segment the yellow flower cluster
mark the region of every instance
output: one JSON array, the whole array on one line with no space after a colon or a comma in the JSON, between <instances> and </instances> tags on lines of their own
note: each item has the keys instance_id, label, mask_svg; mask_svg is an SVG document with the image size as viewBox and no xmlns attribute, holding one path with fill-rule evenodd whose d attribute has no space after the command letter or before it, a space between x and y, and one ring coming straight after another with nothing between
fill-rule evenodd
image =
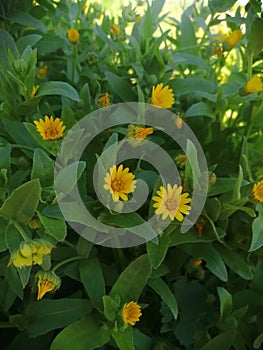
<instances>
[{"instance_id":1,"label":"yellow flower cluster","mask_svg":"<svg viewBox=\"0 0 263 350\"><path fill-rule=\"evenodd\" d=\"M70 28L67 32L67 36L69 41L73 44L76 44L78 41L80 37L79 31L78 30L74 28Z\"/></svg>"},{"instance_id":2,"label":"yellow flower cluster","mask_svg":"<svg viewBox=\"0 0 263 350\"><path fill-rule=\"evenodd\" d=\"M261 181L255 184L254 185L252 191L254 198L257 202L263 204L263 180L261 180Z\"/></svg>"},{"instance_id":3,"label":"yellow flower cluster","mask_svg":"<svg viewBox=\"0 0 263 350\"><path fill-rule=\"evenodd\" d=\"M44 255L48 255L50 254L53 247L51 243L47 241L40 239L35 239L27 242L21 242L19 249L15 251L12 255L10 260L8 266L12 265L18 268L21 268L27 266L31 266L35 264L41 265L43 261L43 257Z\"/></svg>"}]
</instances>

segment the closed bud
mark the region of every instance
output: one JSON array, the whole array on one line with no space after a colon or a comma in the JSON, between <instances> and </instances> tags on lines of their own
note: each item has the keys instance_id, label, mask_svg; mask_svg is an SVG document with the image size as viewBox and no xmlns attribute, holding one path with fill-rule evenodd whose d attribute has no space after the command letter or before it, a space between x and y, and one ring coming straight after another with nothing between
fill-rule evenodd
<instances>
[{"instance_id":1,"label":"closed bud","mask_svg":"<svg viewBox=\"0 0 263 350\"><path fill-rule=\"evenodd\" d=\"M98 61L98 57L96 53L95 52L91 52L87 54L86 59L88 65L91 66L96 65Z\"/></svg>"}]
</instances>

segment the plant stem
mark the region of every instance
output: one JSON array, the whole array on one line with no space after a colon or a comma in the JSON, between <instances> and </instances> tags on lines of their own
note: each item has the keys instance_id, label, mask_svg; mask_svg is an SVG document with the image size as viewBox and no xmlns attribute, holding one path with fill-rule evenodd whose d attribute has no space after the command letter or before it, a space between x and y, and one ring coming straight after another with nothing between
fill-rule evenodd
<instances>
[{"instance_id":1,"label":"plant stem","mask_svg":"<svg viewBox=\"0 0 263 350\"><path fill-rule=\"evenodd\" d=\"M53 272L54 272L59 268L64 265L70 262L79 260L84 259L88 259L88 257L79 256L75 256L70 258L69 258L62 261L56 265L50 270Z\"/></svg>"},{"instance_id":2,"label":"plant stem","mask_svg":"<svg viewBox=\"0 0 263 350\"><path fill-rule=\"evenodd\" d=\"M6 328L4 329L9 328L17 328L17 326L9 322L0 322L0 330L2 328Z\"/></svg>"},{"instance_id":3,"label":"plant stem","mask_svg":"<svg viewBox=\"0 0 263 350\"><path fill-rule=\"evenodd\" d=\"M253 57L253 53L249 52L248 54L248 58L247 73L247 81L249 81L252 77L252 71Z\"/></svg>"},{"instance_id":4,"label":"plant stem","mask_svg":"<svg viewBox=\"0 0 263 350\"><path fill-rule=\"evenodd\" d=\"M10 221L18 231L24 240L24 241L28 241L29 239L22 227L15 221L14 220L10 220Z\"/></svg>"}]
</instances>

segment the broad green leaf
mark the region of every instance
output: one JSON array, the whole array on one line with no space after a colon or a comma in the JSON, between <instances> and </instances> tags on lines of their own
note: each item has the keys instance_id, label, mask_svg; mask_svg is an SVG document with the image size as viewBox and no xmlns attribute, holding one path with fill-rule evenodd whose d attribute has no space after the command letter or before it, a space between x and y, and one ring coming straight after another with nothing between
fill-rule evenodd
<instances>
[{"instance_id":1,"label":"broad green leaf","mask_svg":"<svg viewBox=\"0 0 263 350\"><path fill-rule=\"evenodd\" d=\"M262 247L263 245L263 214L260 214L259 217L254 220L252 224L252 240L251 245L249 251L254 251Z\"/></svg>"},{"instance_id":2,"label":"broad green leaf","mask_svg":"<svg viewBox=\"0 0 263 350\"><path fill-rule=\"evenodd\" d=\"M93 246L93 243L80 236L78 240L77 247L76 245L76 250L78 254L79 255L83 256L88 257Z\"/></svg>"},{"instance_id":3,"label":"broad green leaf","mask_svg":"<svg viewBox=\"0 0 263 350\"><path fill-rule=\"evenodd\" d=\"M219 296L220 302L220 314L222 319L223 319L230 315L232 310L232 305L233 305L232 301L232 297L231 295L225 288L221 287L217 287L217 291Z\"/></svg>"},{"instance_id":4,"label":"broad green leaf","mask_svg":"<svg viewBox=\"0 0 263 350\"><path fill-rule=\"evenodd\" d=\"M78 299L64 298L62 299L44 299L40 301L36 301L29 303L26 309L25 314L27 322L27 327L28 333L30 337L35 337L49 332L54 329L62 328L73 322L77 320L81 317L89 313L92 308L89 301L82 299Z\"/></svg>"},{"instance_id":5,"label":"broad green leaf","mask_svg":"<svg viewBox=\"0 0 263 350\"><path fill-rule=\"evenodd\" d=\"M29 281L31 273L32 266L27 266L21 269L22 268L19 268L17 269L20 279L21 282L24 290L25 286L26 287Z\"/></svg>"},{"instance_id":6,"label":"broad green leaf","mask_svg":"<svg viewBox=\"0 0 263 350\"><path fill-rule=\"evenodd\" d=\"M134 340L135 348L138 349L148 350L152 350L153 343L152 339L148 336L147 336L141 332L136 328L134 328Z\"/></svg>"},{"instance_id":7,"label":"broad green leaf","mask_svg":"<svg viewBox=\"0 0 263 350\"><path fill-rule=\"evenodd\" d=\"M99 326L96 322L95 317L87 316L78 321L73 323L67 327L61 332L57 335L52 344L50 350L92 350L101 347L109 341L110 337L110 330L103 326Z\"/></svg>"},{"instance_id":8,"label":"broad green leaf","mask_svg":"<svg viewBox=\"0 0 263 350\"><path fill-rule=\"evenodd\" d=\"M123 303L131 301L137 301L151 273L151 266L147 255L142 255L130 263L126 269L121 273L118 279L112 288L109 294L111 296L119 295Z\"/></svg>"},{"instance_id":9,"label":"broad green leaf","mask_svg":"<svg viewBox=\"0 0 263 350\"><path fill-rule=\"evenodd\" d=\"M38 212L38 216L41 222L47 231L47 233L51 235L53 237L58 241L63 241L65 238L67 233L67 229L65 221L62 219L51 218L41 214L41 213Z\"/></svg>"},{"instance_id":10,"label":"broad green leaf","mask_svg":"<svg viewBox=\"0 0 263 350\"><path fill-rule=\"evenodd\" d=\"M213 13L220 12L218 13L224 12L231 8L237 1L238 0L223 0L225 1L219 0L209 0L209 7Z\"/></svg>"},{"instance_id":11,"label":"broad green leaf","mask_svg":"<svg viewBox=\"0 0 263 350\"><path fill-rule=\"evenodd\" d=\"M42 38L42 36L38 34L29 34L31 35L27 35L23 36L17 40L16 44L19 51L21 54L25 50L28 45L32 47Z\"/></svg>"},{"instance_id":12,"label":"broad green leaf","mask_svg":"<svg viewBox=\"0 0 263 350\"><path fill-rule=\"evenodd\" d=\"M32 16L28 13L24 11L15 10L9 17L9 20L13 23L17 23L26 26L28 26L39 29L44 32L47 30L46 26L39 20Z\"/></svg>"},{"instance_id":13,"label":"broad green leaf","mask_svg":"<svg viewBox=\"0 0 263 350\"><path fill-rule=\"evenodd\" d=\"M193 77L187 77L183 79L176 78L173 80L169 82L169 84L174 91L174 94L179 97L181 96L190 95L193 97L197 97L200 98L204 97L213 102L216 102L217 98L217 96L216 92L217 88L215 84L204 79Z\"/></svg>"},{"instance_id":14,"label":"broad green leaf","mask_svg":"<svg viewBox=\"0 0 263 350\"><path fill-rule=\"evenodd\" d=\"M48 54L54 52L55 52L61 48L66 46L67 44L66 38L64 39L59 36L55 35L53 34L55 33L50 34L48 33L44 33L42 36L42 37L35 45L38 51L38 54Z\"/></svg>"},{"instance_id":15,"label":"broad green leaf","mask_svg":"<svg viewBox=\"0 0 263 350\"><path fill-rule=\"evenodd\" d=\"M10 50L15 58L18 58L19 54L15 43L13 39L9 33L3 29L0 29L0 48L1 46L0 55L0 66L1 66L5 69L9 68L8 67L8 50Z\"/></svg>"},{"instance_id":16,"label":"broad green leaf","mask_svg":"<svg viewBox=\"0 0 263 350\"><path fill-rule=\"evenodd\" d=\"M42 83L40 86L36 96L57 95L59 95L67 97L75 101L79 101L79 97L77 92L72 86L65 82L57 81L48 81L50 82Z\"/></svg>"},{"instance_id":17,"label":"broad green leaf","mask_svg":"<svg viewBox=\"0 0 263 350\"><path fill-rule=\"evenodd\" d=\"M10 254L12 254L18 249L20 244L23 240L23 239L16 227L11 223L8 223L5 229L5 236L6 244L9 250Z\"/></svg>"},{"instance_id":18,"label":"broad green leaf","mask_svg":"<svg viewBox=\"0 0 263 350\"><path fill-rule=\"evenodd\" d=\"M7 169L8 173L8 175L10 175L11 157L11 148L9 144L8 144L4 146L0 146L0 169Z\"/></svg>"},{"instance_id":19,"label":"broad green leaf","mask_svg":"<svg viewBox=\"0 0 263 350\"><path fill-rule=\"evenodd\" d=\"M120 331L122 330L117 331L113 330L111 333L111 335L113 338L118 347L119 350L135 350L134 346L133 337L133 330L131 326L130 326L125 329L126 330Z\"/></svg>"},{"instance_id":20,"label":"broad green leaf","mask_svg":"<svg viewBox=\"0 0 263 350\"><path fill-rule=\"evenodd\" d=\"M253 274L251 270L251 267L246 263L244 258L242 258L241 254L237 252L237 253L230 249L222 245L217 245L217 249L220 254L226 265L230 267L232 271L236 273L242 278L247 280L251 280L253 278Z\"/></svg>"},{"instance_id":21,"label":"broad green leaf","mask_svg":"<svg viewBox=\"0 0 263 350\"><path fill-rule=\"evenodd\" d=\"M165 257L169 247L170 241L170 237L168 234L164 234L161 236L159 236L159 242L156 244L155 242L149 241L146 244L148 257L154 269L158 268L163 261Z\"/></svg>"},{"instance_id":22,"label":"broad green leaf","mask_svg":"<svg viewBox=\"0 0 263 350\"><path fill-rule=\"evenodd\" d=\"M16 220L19 224L26 224L30 221L33 216L38 205L39 200L40 196L40 184L38 179L34 179L24 184L19 187L6 199L4 203L0 209L0 215L7 219L12 219Z\"/></svg>"},{"instance_id":23,"label":"broad green leaf","mask_svg":"<svg viewBox=\"0 0 263 350\"><path fill-rule=\"evenodd\" d=\"M157 279L149 279L148 283L147 283L160 297L167 305L171 311L174 317L174 319L177 319L178 313L178 307L177 302L175 297L166 283L160 278L155 278Z\"/></svg>"},{"instance_id":24,"label":"broad green leaf","mask_svg":"<svg viewBox=\"0 0 263 350\"><path fill-rule=\"evenodd\" d=\"M217 251L213 246L212 244L197 243L193 245L186 244L181 247L181 249L191 255L192 255L193 258L198 259L198 258L203 259L206 263L206 267L215 275L220 279L225 282L227 281L228 277L226 268L224 263L221 257Z\"/></svg>"},{"instance_id":25,"label":"broad green leaf","mask_svg":"<svg viewBox=\"0 0 263 350\"><path fill-rule=\"evenodd\" d=\"M237 179L235 178L217 178L215 184L211 186L211 188L209 191L209 196L212 196L228 192L233 190L233 188L235 185L237 181ZM241 184L242 186L248 183L247 181L243 180Z\"/></svg>"},{"instance_id":26,"label":"broad green leaf","mask_svg":"<svg viewBox=\"0 0 263 350\"><path fill-rule=\"evenodd\" d=\"M150 9L149 5L145 13L143 20L142 19L143 30L142 34L145 39L148 40L152 38L153 36L153 17L151 11L151 7Z\"/></svg>"},{"instance_id":27,"label":"broad green leaf","mask_svg":"<svg viewBox=\"0 0 263 350\"><path fill-rule=\"evenodd\" d=\"M203 67L208 67L207 63L204 60L197 56L186 53L177 52L172 56L173 68L176 64L177 67L179 64L189 65L193 65ZM192 105L193 106L196 104Z\"/></svg>"},{"instance_id":28,"label":"broad green leaf","mask_svg":"<svg viewBox=\"0 0 263 350\"><path fill-rule=\"evenodd\" d=\"M181 18L181 36L180 34L181 49L185 52L189 54L197 55L198 51L197 41L195 36L195 32L189 15L187 13L183 13L182 17Z\"/></svg>"},{"instance_id":29,"label":"broad green leaf","mask_svg":"<svg viewBox=\"0 0 263 350\"><path fill-rule=\"evenodd\" d=\"M229 330L225 332L220 334L214 338L210 340L209 341L206 345L201 348L200 350L222 350L222 349L226 350L230 349L234 341L236 334L237 333L233 330Z\"/></svg>"},{"instance_id":30,"label":"broad green leaf","mask_svg":"<svg viewBox=\"0 0 263 350\"><path fill-rule=\"evenodd\" d=\"M214 119L214 113L211 107L207 103L203 102L199 102L192 105L188 109L185 114L186 117L203 116L207 116Z\"/></svg>"},{"instance_id":31,"label":"broad green leaf","mask_svg":"<svg viewBox=\"0 0 263 350\"><path fill-rule=\"evenodd\" d=\"M10 343L6 349L7 350L17 350L18 348L22 349L33 350L39 349L37 350L44 350L48 349L52 340L54 334L50 333L36 338L29 338L26 330L21 332L20 332L13 338L11 343Z\"/></svg>"},{"instance_id":32,"label":"broad green leaf","mask_svg":"<svg viewBox=\"0 0 263 350\"><path fill-rule=\"evenodd\" d=\"M103 302L104 313L106 318L113 322L117 319L118 314L120 307L120 298L121 297L117 296L114 298L108 295L104 295L102 298Z\"/></svg>"},{"instance_id":33,"label":"broad green leaf","mask_svg":"<svg viewBox=\"0 0 263 350\"><path fill-rule=\"evenodd\" d=\"M6 269L5 278L8 283L10 287L17 296L22 300L23 300L23 289L22 284L19 277L17 270L14 266L10 266Z\"/></svg>"},{"instance_id":34,"label":"broad green leaf","mask_svg":"<svg viewBox=\"0 0 263 350\"><path fill-rule=\"evenodd\" d=\"M104 279L99 261L97 258L94 258L89 260L81 262L79 267L80 271L81 282L82 282L93 305L101 311L103 310L103 303L102 298L105 294L105 286Z\"/></svg>"},{"instance_id":35,"label":"broad green leaf","mask_svg":"<svg viewBox=\"0 0 263 350\"><path fill-rule=\"evenodd\" d=\"M126 79L128 78L120 77L110 72L106 72L105 75L106 79L111 87L115 93L119 95L119 97L123 99L124 103L125 102L137 101L137 98L132 89L131 83Z\"/></svg>"},{"instance_id":36,"label":"broad green leaf","mask_svg":"<svg viewBox=\"0 0 263 350\"><path fill-rule=\"evenodd\" d=\"M221 204L219 200L215 197L213 198L207 198L205 205L205 210L206 214L210 217L211 220L215 222L218 218L220 214L221 206Z\"/></svg>"},{"instance_id":37,"label":"broad green leaf","mask_svg":"<svg viewBox=\"0 0 263 350\"><path fill-rule=\"evenodd\" d=\"M174 291L175 297L178 303L179 312L179 316L175 326L174 332L176 337L185 348L190 348L190 345L193 344L196 339L194 337L196 332L203 331L207 324L213 323L215 315L214 314L212 305L207 302L208 296L208 292L200 283L195 280L190 281L185 278L180 277L174 284Z\"/></svg>"},{"instance_id":38,"label":"broad green leaf","mask_svg":"<svg viewBox=\"0 0 263 350\"><path fill-rule=\"evenodd\" d=\"M54 161L48 156L44 150L40 149L37 148L34 153L33 160L33 165L31 175L31 179L39 178L37 179L39 179L42 186L43 187L47 187L53 185L54 177Z\"/></svg>"},{"instance_id":39,"label":"broad green leaf","mask_svg":"<svg viewBox=\"0 0 263 350\"><path fill-rule=\"evenodd\" d=\"M57 194L63 194L63 196L65 196L70 193L80 178L82 174L86 167L86 162L82 161L78 161L80 162L75 162L63 168L60 172L56 174L55 181L55 185L57 192L60 192Z\"/></svg>"},{"instance_id":40,"label":"broad green leaf","mask_svg":"<svg viewBox=\"0 0 263 350\"><path fill-rule=\"evenodd\" d=\"M261 34L263 30L263 19L259 17L255 17L252 23L252 24L248 41L248 49L251 53L254 56L258 55L262 50L263 48L263 38Z\"/></svg>"}]
</instances>

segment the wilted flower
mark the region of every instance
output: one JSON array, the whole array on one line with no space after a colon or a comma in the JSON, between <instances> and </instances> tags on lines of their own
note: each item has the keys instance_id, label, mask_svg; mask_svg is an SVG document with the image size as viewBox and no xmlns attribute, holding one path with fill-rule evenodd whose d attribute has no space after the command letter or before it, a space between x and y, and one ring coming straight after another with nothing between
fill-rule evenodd
<instances>
[{"instance_id":1,"label":"wilted flower","mask_svg":"<svg viewBox=\"0 0 263 350\"><path fill-rule=\"evenodd\" d=\"M153 128L151 127L146 128L142 126L131 124L128 127L126 134L126 135L131 142L134 146L138 146L145 140L147 136L153 133Z\"/></svg>"},{"instance_id":2,"label":"wilted flower","mask_svg":"<svg viewBox=\"0 0 263 350\"><path fill-rule=\"evenodd\" d=\"M110 27L113 33L117 36L120 34L120 29L117 25L113 24L111 24Z\"/></svg>"},{"instance_id":3,"label":"wilted flower","mask_svg":"<svg viewBox=\"0 0 263 350\"><path fill-rule=\"evenodd\" d=\"M105 107L110 105L111 104L109 96L109 94L107 91L106 93L98 97L97 102L97 104L101 107Z\"/></svg>"},{"instance_id":4,"label":"wilted flower","mask_svg":"<svg viewBox=\"0 0 263 350\"><path fill-rule=\"evenodd\" d=\"M49 292L53 292L60 288L61 282L61 280L54 272L50 271L39 271L36 275L38 291L37 298L37 300L41 300L45 294Z\"/></svg>"},{"instance_id":5,"label":"wilted flower","mask_svg":"<svg viewBox=\"0 0 263 350\"><path fill-rule=\"evenodd\" d=\"M48 71L48 66L46 65L44 66L38 70L38 73L40 77L45 78L46 77L47 69Z\"/></svg>"}]
</instances>

